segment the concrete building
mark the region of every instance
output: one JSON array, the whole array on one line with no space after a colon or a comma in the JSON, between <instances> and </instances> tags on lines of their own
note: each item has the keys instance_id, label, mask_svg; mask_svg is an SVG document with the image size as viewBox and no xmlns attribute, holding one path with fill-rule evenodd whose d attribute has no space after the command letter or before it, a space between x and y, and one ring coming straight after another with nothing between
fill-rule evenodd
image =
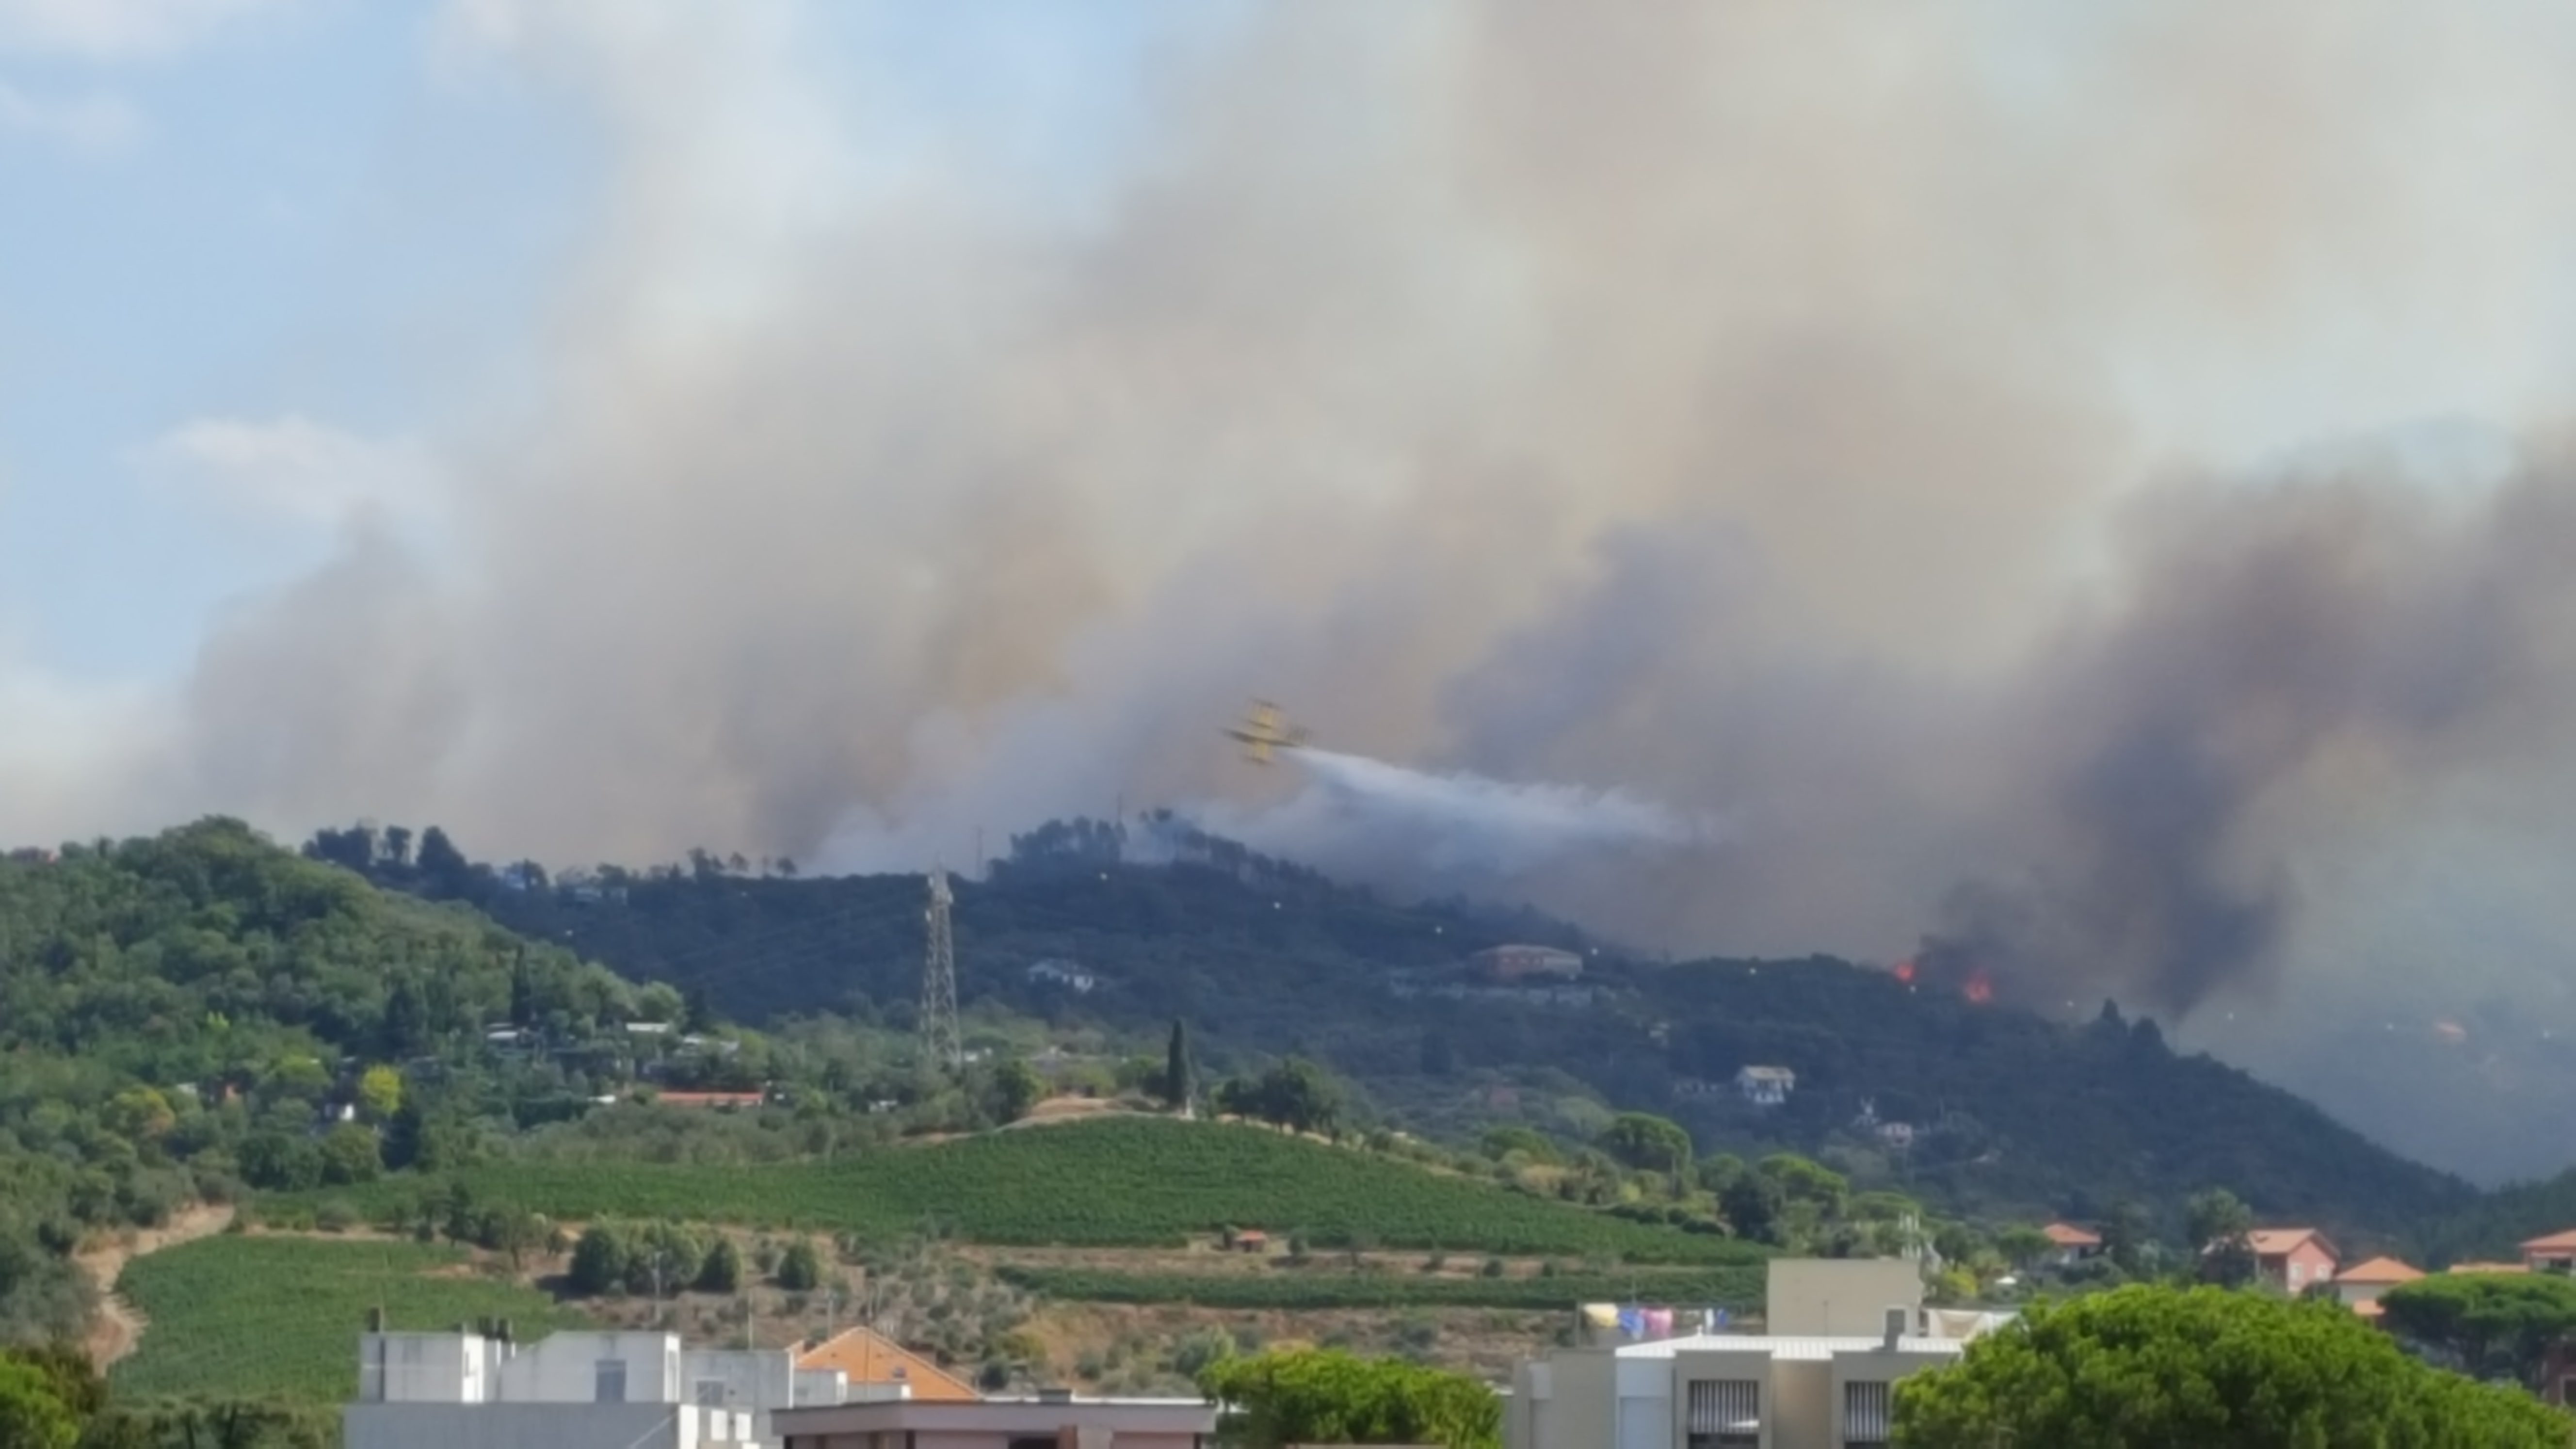
<instances>
[{"instance_id":1,"label":"concrete building","mask_svg":"<svg viewBox=\"0 0 2576 1449\"><path fill-rule=\"evenodd\" d=\"M1190 1399L1090 1399L1049 1392L1036 1398L963 1401L893 1401L793 1410L775 1416L785 1449L1205 1449L1213 1442L1217 1413L1215 1405Z\"/></svg>"},{"instance_id":2,"label":"concrete building","mask_svg":"<svg viewBox=\"0 0 2576 1449\"><path fill-rule=\"evenodd\" d=\"M1757 1106L1777 1106L1785 1104L1795 1087L1796 1078L1793 1070L1784 1067L1764 1065L1746 1065L1740 1069L1735 1079L1736 1088L1745 1100Z\"/></svg>"},{"instance_id":3,"label":"concrete building","mask_svg":"<svg viewBox=\"0 0 2576 1449\"><path fill-rule=\"evenodd\" d=\"M1518 1368L1505 1409L1506 1449L1867 1449L1887 1442L1893 1382L1908 1373L1954 1362L1970 1338L1999 1322L1993 1315L1924 1313L1919 1268L1905 1260L1774 1260L1769 1267L1766 1334L1705 1333L1620 1346L1565 1349Z\"/></svg>"},{"instance_id":4,"label":"concrete building","mask_svg":"<svg viewBox=\"0 0 2576 1449\"><path fill-rule=\"evenodd\" d=\"M2295 1297L2310 1288L2331 1281L2338 1271L2340 1255L2331 1242L2317 1229L2302 1227L2255 1229L2246 1236L2256 1263L2257 1278L2278 1290Z\"/></svg>"},{"instance_id":5,"label":"concrete building","mask_svg":"<svg viewBox=\"0 0 2576 1449\"><path fill-rule=\"evenodd\" d=\"M651 1332L563 1332L526 1345L501 1332L396 1333L369 1331L359 1338L359 1396L343 1413L345 1449L755 1449L767 1443L768 1415L803 1402L836 1402L846 1382L835 1370L800 1376L787 1351L684 1350L677 1335Z\"/></svg>"},{"instance_id":6,"label":"concrete building","mask_svg":"<svg viewBox=\"0 0 2576 1449\"><path fill-rule=\"evenodd\" d=\"M2332 1281L2338 1298L2363 1318L2378 1319L2383 1311L2378 1300L2391 1289L2424 1277L2422 1272L2396 1258L2383 1256L2342 1271Z\"/></svg>"}]
</instances>

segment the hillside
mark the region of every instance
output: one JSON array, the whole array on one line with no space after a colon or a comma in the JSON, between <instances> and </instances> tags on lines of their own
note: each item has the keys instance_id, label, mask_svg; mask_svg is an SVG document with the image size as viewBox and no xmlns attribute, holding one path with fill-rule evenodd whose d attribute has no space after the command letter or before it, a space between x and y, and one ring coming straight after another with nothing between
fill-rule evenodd
<instances>
[{"instance_id":1,"label":"hillside","mask_svg":"<svg viewBox=\"0 0 2576 1449\"><path fill-rule=\"evenodd\" d=\"M568 1040L599 1036L625 1013L629 988L559 948L526 942L470 910L382 892L344 871L296 858L232 821L209 820L148 839L87 844L0 859L0 1339L77 1334L92 1305L70 1256L84 1236L158 1223L184 1202L235 1191L246 1160L282 1143L291 1156L330 1104L349 1101L354 1089L340 1062L428 1060L478 1034L484 1015L520 1006L558 1021ZM438 1152L442 1124L404 1113L387 1147L405 1160ZM364 1169L379 1166L371 1131Z\"/></svg>"},{"instance_id":2,"label":"hillside","mask_svg":"<svg viewBox=\"0 0 2576 1449\"><path fill-rule=\"evenodd\" d=\"M1301 1237L1328 1248L1355 1243L1494 1254L1587 1256L1643 1264L1743 1264L1761 1261L1761 1250L1729 1239L1643 1225L1368 1154L1241 1125L1127 1117L992 1134L922 1146L887 1148L838 1161L752 1164L718 1173L658 1163L494 1162L452 1174L482 1201L506 1201L557 1219L679 1219L894 1238L916 1233L993 1246L1174 1247L1232 1226ZM271 1213L340 1198L376 1219L407 1189L390 1180L355 1189L271 1200Z\"/></svg>"},{"instance_id":3,"label":"hillside","mask_svg":"<svg viewBox=\"0 0 2576 1449\"><path fill-rule=\"evenodd\" d=\"M2054 1022L1898 982L1886 973L1832 960L1660 963L1625 955L1562 923L1447 904L1402 907L1161 819L1128 833L1083 821L1022 836L985 881L959 882L956 912L961 997L969 1004L1135 1039L1186 1016L1209 1062L1226 1069L1291 1051L1319 1058L1356 1082L1382 1113L1416 1130L1461 1141L1496 1123L1520 1123L1582 1143L1618 1108L1672 1114L1692 1128L1702 1154L1817 1153L1861 1187L1890 1187L1974 1215L2098 1215L2123 1198L2147 1204L2174 1230L2181 1198L2203 1186L2228 1185L2267 1216L2322 1221L2365 1238L2395 1234L2474 1200L2466 1184L2387 1152L2298 1098L2206 1057L2172 1054L2151 1021ZM465 895L530 937L567 941L633 977L671 982L741 1020L855 1007L903 1026L919 986L919 877L803 880L698 853L686 867L583 872L569 884L469 867L437 873L378 861L372 872L388 886ZM1436 972L1478 948L1517 939L1581 949L1600 998L1588 1007L1396 993L1402 974ZM1800 1083L1786 1107L1755 1111L1721 1089L1741 1065L1790 1066ZM1030 976L1039 961L1073 962L1099 983L1080 993ZM1864 1116L1914 1129L1913 1146L1894 1152Z\"/></svg>"}]
</instances>

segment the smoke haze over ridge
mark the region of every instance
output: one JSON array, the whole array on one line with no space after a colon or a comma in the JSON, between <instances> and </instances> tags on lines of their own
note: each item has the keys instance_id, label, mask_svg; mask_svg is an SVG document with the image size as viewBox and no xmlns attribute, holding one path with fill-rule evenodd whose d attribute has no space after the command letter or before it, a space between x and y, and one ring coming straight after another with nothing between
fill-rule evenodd
<instances>
[{"instance_id":1,"label":"smoke haze over ridge","mask_svg":"<svg viewBox=\"0 0 2576 1449\"><path fill-rule=\"evenodd\" d=\"M2054 996L2188 1014L2213 1044L2329 1095L2348 1080L2310 1050L2322 1002L2369 1021L2499 992L2576 1028L2567 908L2528 860L2567 861L2576 455L2565 440L2576 205L2565 148L2576 23L2545 6L1971 5L1919 12L1677 4L1258 4L1172 45L1144 77L1140 139L1071 197L971 135L901 131L806 44L812 11L744 5L678 25L649 7L470 0L446 16L441 63L537 75L587 107L615 161L581 264L549 302L533 403L422 438L318 449L305 419L212 434L255 494L328 458L340 545L315 571L215 618L183 684L79 699L1 654L0 771L17 836L87 836L220 808L293 831L362 814L445 823L473 850L568 861L665 858L694 843L897 869L1054 815L1173 803L1325 866L1392 883L1466 878L1680 952L1901 954L1927 932ZM1320 779L1250 778L1213 730L1259 692L1321 730ZM2364 1126L2463 1162L2433 1111ZM2522 1141L2476 1161L2546 1164Z\"/></svg>"}]
</instances>

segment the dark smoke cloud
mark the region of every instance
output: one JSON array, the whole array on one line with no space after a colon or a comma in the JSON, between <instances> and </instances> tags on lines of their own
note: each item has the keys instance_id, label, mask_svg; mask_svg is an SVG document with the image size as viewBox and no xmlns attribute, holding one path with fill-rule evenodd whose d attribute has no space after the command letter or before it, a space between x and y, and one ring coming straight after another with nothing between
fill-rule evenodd
<instances>
[{"instance_id":1,"label":"dark smoke cloud","mask_svg":"<svg viewBox=\"0 0 2576 1449\"><path fill-rule=\"evenodd\" d=\"M440 538L360 526L340 559L213 628L194 680L83 763L0 736L25 829L79 835L220 807L294 831L361 813L445 824L478 853L635 861L703 844L861 869L916 869L1052 815L1171 803L1293 832L1301 852L1384 879L1389 799L1416 851L1631 939L1687 951L1892 955L1929 932L2034 1000L2102 991L2203 1022L2306 978L2360 1013L2462 982L2521 992L2576 963L2464 951L2436 974L2399 947L2501 912L2544 941L2562 908L2545 887L2409 873L2411 835L2554 851L2552 807L2569 803L2564 454L2542 439L2506 483L2364 444L2321 478L2265 452L2447 413L2520 437L2556 410L2576 232L2569 24L2554 13L2383 5L1784 7L1674 3L1276 4L1148 76L1137 152L1076 204L962 140L876 148L871 78L818 70L795 7L736 7L677 26L646 6L473 0L456 8L459 63L522 66L591 104L617 159L588 253L545 315L529 413L437 439ZM1242 769L1214 730L1256 692L1288 700L1332 749L1429 773L1338 779L1339 803ZM1477 810L1512 800L1631 805L1725 828L1590 852L1538 847L1592 827ZM2304 953L2398 897L2425 905L2414 925L2320 967ZM2300 1066L2330 1096L2353 1069Z\"/></svg>"}]
</instances>

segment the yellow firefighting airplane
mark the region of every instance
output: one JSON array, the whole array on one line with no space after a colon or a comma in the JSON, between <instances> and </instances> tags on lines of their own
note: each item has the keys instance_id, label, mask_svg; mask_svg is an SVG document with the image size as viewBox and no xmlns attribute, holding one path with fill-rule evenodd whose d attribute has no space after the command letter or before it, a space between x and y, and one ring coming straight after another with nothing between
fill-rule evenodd
<instances>
[{"instance_id":1,"label":"yellow firefighting airplane","mask_svg":"<svg viewBox=\"0 0 2576 1449\"><path fill-rule=\"evenodd\" d=\"M1265 765L1272 762L1274 750L1298 748L1305 744L1309 733L1305 729L1288 725L1279 707L1271 702L1256 700L1243 723L1225 728L1224 733L1244 746L1245 758L1251 762Z\"/></svg>"}]
</instances>

